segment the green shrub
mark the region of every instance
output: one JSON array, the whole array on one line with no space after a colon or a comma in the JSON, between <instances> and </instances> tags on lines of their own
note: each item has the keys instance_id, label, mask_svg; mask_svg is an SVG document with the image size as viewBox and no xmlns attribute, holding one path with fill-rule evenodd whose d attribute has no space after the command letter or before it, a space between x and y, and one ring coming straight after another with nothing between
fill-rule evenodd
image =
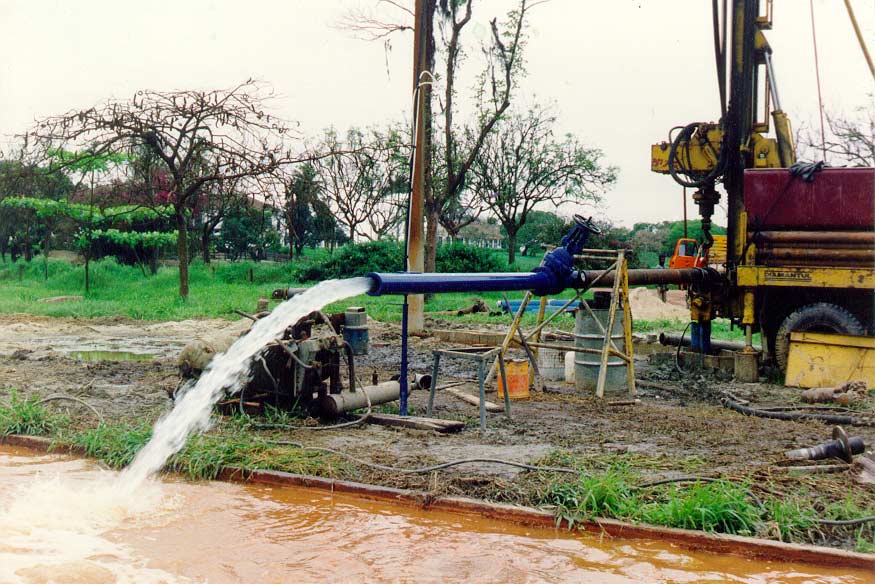
<instances>
[{"instance_id":1,"label":"green shrub","mask_svg":"<svg viewBox=\"0 0 875 584\"><path fill-rule=\"evenodd\" d=\"M495 255L488 249L464 244L457 242L438 247L436 254L436 264L438 272L476 272L476 273L501 271L503 267Z\"/></svg>"},{"instance_id":2,"label":"green shrub","mask_svg":"<svg viewBox=\"0 0 875 584\"><path fill-rule=\"evenodd\" d=\"M401 242L382 240L342 246L327 260L298 268L294 273L296 281L307 282L362 276L370 272L396 272L404 270L404 251ZM439 247L436 256L436 268L438 272L490 272L501 271L504 266L490 250L460 243L454 243Z\"/></svg>"},{"instance_id":3,"label":"green shrub","mask_svg":"<svg viewBox=\"0 0 875 584\"><path fill-rule=\"evenodd\" d=\"M404 256L402 245L394 241L383 240L371 242L343 245L328 259L322 262L308 266L302 267L295 271L295 279L302 282L319 281L333 279L363 276L369 272L397 272L403 270Z\"/></svg>"}]
</instances>

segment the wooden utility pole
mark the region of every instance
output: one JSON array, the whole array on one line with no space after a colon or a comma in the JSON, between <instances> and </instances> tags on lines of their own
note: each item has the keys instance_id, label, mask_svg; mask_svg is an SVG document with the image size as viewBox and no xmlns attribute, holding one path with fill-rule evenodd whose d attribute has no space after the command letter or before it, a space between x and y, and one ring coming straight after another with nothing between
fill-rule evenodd
<instances>
[{"instance_id":1,"label":"wooden utility pole","mask_svg":"<svg viewBox=\"0 0 875 584\"><path fill-rule=\"evenodd\" d=\"M423 21L426 13L425 6L426 0L416 0L415 8L413 75L414 109L414 124L413 133L415 146L413 159L411 200L409 206L407 245L407 272L422 272L424 268L424 239L423 220L425 177L425 167L428 154L425 147L425 106L424 91L420 90L423 82L427 83L432 80L428 74L423 77L423 72L427 71L425 25ZM409 306L408 325L411 332L421 331L424 327L424 295L411 295L408 299Z\"/></svg>"}]
</instances>

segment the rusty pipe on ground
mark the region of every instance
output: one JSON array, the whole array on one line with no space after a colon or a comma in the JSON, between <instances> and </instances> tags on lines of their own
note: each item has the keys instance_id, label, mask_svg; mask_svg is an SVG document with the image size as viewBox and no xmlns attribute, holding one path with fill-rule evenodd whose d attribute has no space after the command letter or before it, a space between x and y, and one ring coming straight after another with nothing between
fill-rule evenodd
<instances>
[{"instance_id":1,"label":"rusty pipe on ground","mask_svg":"<svg viewBox=\"0 0 875 584\"><path fill-rule=\"evenodd\" d=\"M326 417L335 418L346 412L367 407L369 402L372 406L398 400L400 396L400 383L396 381L389 381L383 383L359 388L355 392L345 391L338 394L329 394L320 399L319 403L321 411Z\"/></svg>"},{"instance_id":2,"label":"rusty pipe on ground","mask_svg":"<svg viewBox=\"0 0 875 584\"><path fill-rule=\"evenodd\" d=\"M810 447L793 450L785 452L785 457L796 460L824 460L830 458L839 458L849 463L853 461L853 455L862 454L865 450L864 438L857 436L850 437L841 426L836 426L833 430L833 439L829 441Z\"/></svg>"},{"instance_id":3,"label":"rusty pipe on ground","mask_svg":"<svg viewBox=\"0 0 875 584\"><path fill-rule=\"evenodd\" d=\"M691 343L690 336L685 336L678 333L666 333L664 332L659 334L659 341L661 345L668 346L679 346L688 347ZM745 348L745 343L742 341L712 340L710 342L711 348L717 350L740 351ZM683 338L683 343L680 342Z\"/></svg>"}]
</instances>

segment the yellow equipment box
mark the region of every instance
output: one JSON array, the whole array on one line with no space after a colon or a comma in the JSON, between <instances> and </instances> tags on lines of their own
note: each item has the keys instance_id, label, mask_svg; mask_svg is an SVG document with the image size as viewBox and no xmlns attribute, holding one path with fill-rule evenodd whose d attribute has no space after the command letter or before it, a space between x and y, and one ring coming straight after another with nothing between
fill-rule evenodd
<instances>
[{"instance_id":1,"label":"yellow equipment box","mask_svg":"<svg viewBox=\"0 0 875 584\"><path fill-rule=\"evenodd\" d=\"M815 387L831 387L847 381L865 380L868 388L875 388L875 337L809 332L792 332L785 385L808 388Z\"/></svg>"}]
</instances>

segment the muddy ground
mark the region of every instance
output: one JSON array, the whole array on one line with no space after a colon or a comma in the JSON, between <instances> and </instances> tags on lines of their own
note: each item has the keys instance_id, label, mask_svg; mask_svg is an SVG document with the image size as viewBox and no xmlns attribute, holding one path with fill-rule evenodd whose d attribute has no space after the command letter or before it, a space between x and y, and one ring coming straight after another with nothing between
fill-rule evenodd
<instances>
[{"instance_id":1,"label":"muddy ground","mask_svg":"<svg viewBox=\"0 0 875 584\"><path fill-rule=\"evenodd\" d=\"M797 404L799 390L766 383L738 384L711 374L678 374L672 358L658 365L646 357L636 358L637 377L659 385L639 387L639 404L615 407L580 393L564 382L547 382L546 391L512 403L512 418L500 413L488 414L488 430L481 436L477 423L478 409L444 394L437 397L435 415L467 422L464 430L454 435L370 425L317 432L286 430L274 433L274 437L333 448L374 462L406 468L463 458L496 458L530 463L579 464L598 469L618 461L626 462L644 480L690 474L750 478L764 492L821 497L825 504L853 493L858 503L875 506L875 485L859 483L856 471L825 475L797 475L786 472L783 451L829 440L832 427L817 421L780 421L742 416L721 406L718 398L727 392L760 406ZM172 405L167 393L177 385L176 353L190 340L228 326L228 321L212 320L148 323L117 319L62 319L0 314L0 399L6 401L13 388L25 395L71 395L83 398L110 420L154 419ZM440 474L410 475L359 469L352 478L394 486L429 489L438 493L471 495L496 500L533 503L540 487L531 474L507 467L480 464L453 468ZM368 380L374 370L383 381L399 369L398 326L373 323L369 355L357 359L357 370ZM411 339L410 372L431 373L432 349L447 346L435 337ZM460 389L475 394L474 369L464 362L449 360L442 368L440 383L467 378L470 382ZM123 351L141 355L129 361L83 361L76 351ZM424 415L428 392L415 390L409 399L414 414ZM93 424L92 413L68 404L79 425ZM875 428L851 428L870 445L875 443ZM488 398L499 403L495 392Z\"/></svg>"}]
</instances>

